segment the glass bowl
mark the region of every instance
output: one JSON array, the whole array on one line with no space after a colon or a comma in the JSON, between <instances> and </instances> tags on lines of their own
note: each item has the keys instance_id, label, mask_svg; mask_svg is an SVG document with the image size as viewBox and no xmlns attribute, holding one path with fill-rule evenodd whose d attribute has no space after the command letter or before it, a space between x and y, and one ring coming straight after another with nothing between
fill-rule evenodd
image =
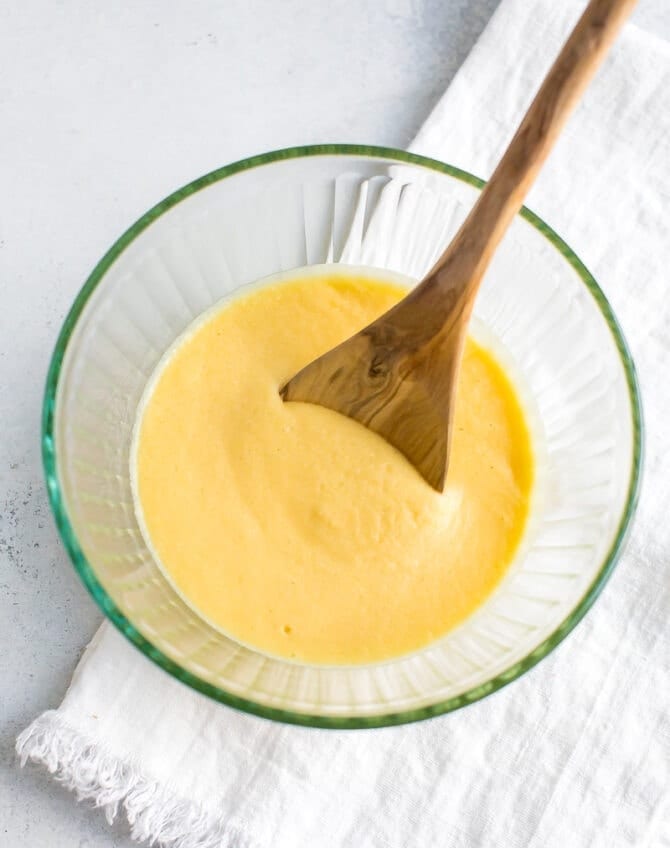
<instances>
[{"instance_id":1,"label":"glass bowl","mask_svg":"<svg viewBox=\"0 0 670 848\"><path fill-rule=\"evenodd\" d=\"M112 246L85 283L63 325L48 373L43 418L43 454L49 495L60 533L77 571L106 616L150 659L186 684L232 707L285 722L335 728L359 728L411 722L460 708L513 681L550 652L577 623L596 598L616 562L635 506L640 473L641 417L635 370L620 328L600 288L576 255L544 222L526 208L517 217L496 256L477 299L475 328L491 340L522 387L538 456L536 491L525 541L505 577L480 609L446 637L409 656L365 666L308 666L268 657L230 640L202 620L175 593L150 554L135 517L129 474L129 455L136 409L147 380L165 350L197 315L244 284L294 267L338 263L379 268L418 279L428 269L475 201L483 181L449 165L396 150L345 144L280 150L223 167L183 187L151 209Z\"/></svg>"}]
</instances>

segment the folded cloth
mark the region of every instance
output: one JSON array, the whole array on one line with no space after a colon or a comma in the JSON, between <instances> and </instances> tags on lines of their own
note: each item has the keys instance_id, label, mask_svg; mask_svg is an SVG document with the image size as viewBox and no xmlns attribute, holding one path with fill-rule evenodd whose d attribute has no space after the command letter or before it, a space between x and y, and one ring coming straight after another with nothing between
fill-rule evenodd
<instances>
[{"instance_id":1,"label":"folded cloth","mask_svg":"<svg viewBox=\"0 0 670 848\"><path fill-rule=\"evenodd\" d=\"M667 449L667 422L670 416L670 299L668 295L670 195L670 48L628 25L568 127L527 202L567 240L594 273L621 318L639 369L646 409L647 467L637 522L624 557L598 603L574 633L549 658L515 684L462 711L418 725L362 732L319 731L278 725L227 709L187 689L151 664L108 625L103 625L80 662L62 706L39 717L17 740L20 757L44 764L59 781L103 808L109 820L123 810L136 839L174 848L365 848L425 846L532 848L602 848L670 845L670 678L669 581L670 527L665 511L670 498L670 453ZM584 4L551 0L505 0L411 148L488 177L546 69Z\"/></svg>"}]
</instances>

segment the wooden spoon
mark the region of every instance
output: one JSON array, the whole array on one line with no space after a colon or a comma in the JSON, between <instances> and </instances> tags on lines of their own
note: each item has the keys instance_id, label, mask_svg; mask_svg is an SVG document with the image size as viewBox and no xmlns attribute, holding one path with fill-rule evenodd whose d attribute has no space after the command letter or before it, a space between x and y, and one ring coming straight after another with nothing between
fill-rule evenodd
<instances>
[{"instance_id":1,"label":"wooden spoon","mask_svg":"<svg viewBox=\"0 0 670 848\"><path fill-rule=\"evenodd\" d=\"M356 420L378 433L406 456L432 487L442 492L447 471L457 379L468 323L479 284L496 248L523 201L574 106L637 0L591 0L553 65L493 175L449 246L422 282L398 304L360 332L306 366L280 389L283 400L310 402L328 407Z\"/></svg>"}]
</instances>

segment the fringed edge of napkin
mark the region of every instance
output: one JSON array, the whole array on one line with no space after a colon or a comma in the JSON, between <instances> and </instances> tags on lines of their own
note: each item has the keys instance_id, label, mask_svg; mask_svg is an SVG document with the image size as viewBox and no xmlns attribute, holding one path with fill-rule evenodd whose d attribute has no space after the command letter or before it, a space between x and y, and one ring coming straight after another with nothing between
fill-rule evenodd
<instances>
[{"instance_id":1,"label":"fringed edge of napkin","mask_svg":"<svg viewBox=\"0 0 670 848\"><path fill-rule=\"evenodd\" d=\"M74 793L79 801L92 801L95 807L102 809L109 824L113 822L121 810L130 825L132 839L171 848L258 848L257 844L235 828L227 825L202 809L199 805L172 794L157 782L147 778L131 764L111 755L93 741L74 729L55 711L47 711L37 718L17 739L16 749L22 768L29 761L44 765L55 780Z\"/></svg>"}]
</instances>

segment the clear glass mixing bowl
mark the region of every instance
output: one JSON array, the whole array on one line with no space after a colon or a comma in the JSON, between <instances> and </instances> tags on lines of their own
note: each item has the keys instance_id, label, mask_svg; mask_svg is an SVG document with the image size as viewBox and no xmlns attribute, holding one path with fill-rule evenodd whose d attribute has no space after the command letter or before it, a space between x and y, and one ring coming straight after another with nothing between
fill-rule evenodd
<instances>
[{"instance_id":1,"label":"clear glass mixing bowl","mask_svg":"<svg viewBox=\"0 0 670 848\"><path fill-rule=\"evenodd\" d=\"M557 645L591 606L616 562L635 504L640 474L641 416L634 366L611 308L592 276L567 245L533 212L522 210L497 254L477 300L475 326L492 340L523 388L538 452L538 478L529 531L509 571L487 602L456 630L415 654L378 664L350 667L308 666L270 658L233 642L199 618L175 593L152 558L135 519L129 476L129 453L135 413L146 382L164 351L197 315L244 284L292 268L331 262L370 266L420 278L450 238L481 190L482 181L456 168L397 150L343 144L275 151L224 167L183 187L150 210L111 247L85 283L62 327L48 374L43 419L43 452L49 496L62 538L80 576L107 617L150 659L191 687L233 707L286 722L337 728L356 728L410 722L453 710L487 695L524 673Z\"/></svg>"}]
</instances>

